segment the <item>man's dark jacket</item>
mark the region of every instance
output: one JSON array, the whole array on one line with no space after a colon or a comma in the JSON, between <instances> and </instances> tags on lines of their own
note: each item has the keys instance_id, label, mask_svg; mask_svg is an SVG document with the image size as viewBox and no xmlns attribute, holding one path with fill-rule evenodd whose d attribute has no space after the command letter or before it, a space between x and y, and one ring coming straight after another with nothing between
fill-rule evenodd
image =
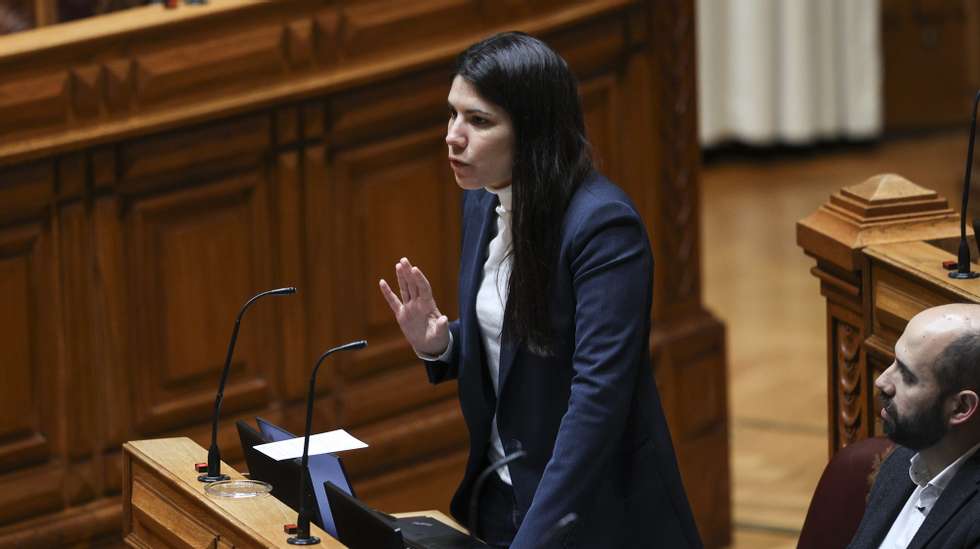
<instances>
[{"instance_id":1,"label":"man's dark jacket","mask_svg":"<svg viewBox=\"0 0 980 549\"><path fill-rule=\"evenodd\" d=\"M966 461L948 484L911 541L908 549L948 549L980 547L980 498L977 493L980 482L980 451ZM882 464L869 497L867 508L849 549L878 549L915 487L909 475L910 460L915 451L898 446Z\"/></svg>"}]
</instances>

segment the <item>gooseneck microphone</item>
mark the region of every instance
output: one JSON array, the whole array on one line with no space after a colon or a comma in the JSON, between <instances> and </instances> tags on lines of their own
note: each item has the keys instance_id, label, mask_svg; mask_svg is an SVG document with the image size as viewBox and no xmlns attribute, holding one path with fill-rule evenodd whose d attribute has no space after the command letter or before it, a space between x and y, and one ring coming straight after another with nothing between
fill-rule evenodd
<instances>
[{"instance_id":1,"label":"gooseneck microphone","mask_svg":"<svg viewBox=\"0 0 980 549\"><path fill-rule=\"evenodd\" d=\"M321 364L327 357L336 352L364 348L368 343L364 340L358 340L328 350L319 357L312 371L309 384L304 442L300 473L299 505L296 535L288 538L287 543L294 545L307 545L318 544L320 541L319 537L310 535L311 511L307 504L306 487L306 477L308 468L309 452L309 444L312 426L312 416L317 372Z\"/></svg>"},{"instance_id":2,"label":"gooseneck microphone","mask_svg":"<svg viewBox=\"0 0 980 549\"><path fill-rule=\"evenodd\" d=\"M974 151L978 102L980 104L980 90L978 90L973 104L972 117L963 188L963 195L961 213L961 238L958 251L958 265L956 270L949 273L950 278L965 279L980 277L980 273L972 271L970 265L970 250L966 236L966 226L967 206L969 197ZM975 234L975 238L980 238L980 235Z\"/></svg>"},{"instance_id":3,"label":"gooseneck microphone","mask_svg":"<svg viewBox=\"0 0 980 549\"><path fill-rule=\"evenodd\" d=\"M229 479L228 475L222 474L220 470L220 453L217 443L217 428L221 405L223 400L223 391L226 383L239 330L241 320L246 310L258 299L268 295L291 295L297 292L296 287L287 287L262 292L254 296L243 305L235 321L215 401L210 446L208 452L207 472L198 476L198 480L202 482L212 482Z\"/></svg>"},{"instance_id":4,"label":"gooseneck microphone","mask_svg":"<svg viewBox=\"0 0 980 549\"><path fill-rule=\"evenodd\" d=\"M470 535L479 539L478 530L478 504L481 491L487 479L491 474L495 474L497 470L514 461L527 455L526 450L518 450L494 462L484 469L478 476L473 485L469 503L469 509L468 524Z\"/></svg>"}]
</instances>

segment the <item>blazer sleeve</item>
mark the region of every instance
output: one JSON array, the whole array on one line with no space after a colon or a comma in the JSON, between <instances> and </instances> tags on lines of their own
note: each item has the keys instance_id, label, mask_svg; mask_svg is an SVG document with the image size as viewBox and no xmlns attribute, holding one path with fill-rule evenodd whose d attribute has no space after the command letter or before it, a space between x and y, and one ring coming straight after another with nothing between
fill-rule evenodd
<instances>
[{"instance_id":1,"label":"blazer sleeve","mask_svg":"<svg viewBox=\"0 0 980 549\"><path fill-rule=\"evenodd\" d=\"M607 462L621 443L638 373L646 364L652 284L653 260L642 221L631 207L611 201L580 216L579 228L566 227L572 236L565 266L571 269L574 295L566 297L575 301L573 371L568 408L561 421L552 456L545 469L528 511L511 547L517 549L536 547L559 520L571 512L580 512L591 504Z\"/></svg>"},{"instance_id":2,"label":"blazer sleeve","mask_svg":"<svg viewBox=\"0 0 980 549\"><path fill-rule=\"evenodd\" d=\"M459 323L459 319L450 322L449 327L452 339L452 346L450 354L446 361L436 361L422 360L426 367L429 383L436 384L449 380L457 379L458 375L460 354Z\"/></svg>"},{"instance_id":3,"label":"blazer sleeve","mask_svg":"<svg viewBox=\"0 0 980 549\"><path fill-rule=\"evenodd\" d=\"M458 319L450 322L451 344L452 348L448 360L442 361L422 360L426 367L429 383L436 384L449 380L453 380L458 378L461 342L460 335L460 322ZM475 217L476 211L473 205L475 192L467 190L463 194L460 211L462 228L461 247L466 245L470 225L466 222L468 218Z\"/></svg>"}]
</instances>

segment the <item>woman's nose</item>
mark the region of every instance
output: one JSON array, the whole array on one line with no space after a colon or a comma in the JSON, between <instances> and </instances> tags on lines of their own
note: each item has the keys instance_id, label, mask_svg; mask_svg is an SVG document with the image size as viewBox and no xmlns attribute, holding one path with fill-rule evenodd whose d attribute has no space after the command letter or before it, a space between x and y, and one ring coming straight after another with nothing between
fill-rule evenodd
<instances>
[{"instance_id":1,"label":"woman's nose","mask_svg":"<svg viewBox=\"0 0 980 549\"><path fill-rule=\"evenodd\" d=\"M460 149L465 148L466 142L465 137L458 126L455 120L451 120L448 125L447 129L446 140L447 145L448 145L454 149Z\"/></svg>"}]
</instances>

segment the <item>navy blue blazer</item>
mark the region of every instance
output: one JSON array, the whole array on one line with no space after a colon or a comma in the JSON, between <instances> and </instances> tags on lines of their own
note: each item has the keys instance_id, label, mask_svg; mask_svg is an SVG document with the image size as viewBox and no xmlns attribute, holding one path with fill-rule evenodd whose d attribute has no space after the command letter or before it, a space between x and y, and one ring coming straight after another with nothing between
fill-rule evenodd
<instances>
[{"instance_id":1,"label":"navy blue blazer","mask_svg":"<svg viewBox=\"0 0 980 549\"><path fill-rule=\"evenodd\" d=\"M965 461L946 487L909 544L909 549L951 549L980 547L980 497L977 492L980 487L980 451ZM848 549L878 549L915 487L909 475L910 460L916 451L903 447L897 447L881 465L868 499L867 509Z\"/></svg>"},{"instance_id":2,"label":"navy blue blazer","mask_svg":"<svg viewBox=\"0 0 980 549\"><path fill-rule=\"evenodd\" d=\"M449 362L426 362L430 382L458 379L459 399L470 437L470 451L464 477L451 503L452 515L466 525L472 484L485 463L494 411L506 454L523 449L528 455L508 465L522 523L511 548L535 548L558 521L572 511L580 517L559 546L595 548L662 547L676 549L702 547L681 479L653 375L648 351L653 261L643 221L624 192L595 172L575 192L563 220L558 265L551 286L550 306L556 343L553 356L541 356L503 336L500 361L499 398L495 397L486 368L483 347L475 312L475 302L488 247L496 228L496 196L481 189L464 193L462 249L459 279L459 318L450 324L454 344Z\"/></svg>"}]
</instances>

